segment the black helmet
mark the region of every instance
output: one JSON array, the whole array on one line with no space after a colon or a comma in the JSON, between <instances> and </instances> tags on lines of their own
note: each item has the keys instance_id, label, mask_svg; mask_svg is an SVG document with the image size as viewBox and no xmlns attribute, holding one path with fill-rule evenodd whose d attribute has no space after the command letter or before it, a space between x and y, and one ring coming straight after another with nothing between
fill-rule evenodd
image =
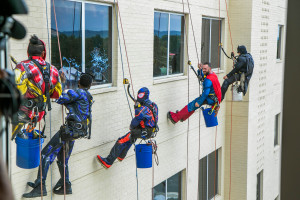
<instances>
[{"instance_id":1,"label":"black helmet","mask_svg":"<svg viewBox=\"0 0 300 200\"><path fill-rule=\"evenodd\" d=\"M243 54L247 54L247 51L245 46L243 45L241 45L237 47L237 53Z\"/></svg>"}]
</instances>

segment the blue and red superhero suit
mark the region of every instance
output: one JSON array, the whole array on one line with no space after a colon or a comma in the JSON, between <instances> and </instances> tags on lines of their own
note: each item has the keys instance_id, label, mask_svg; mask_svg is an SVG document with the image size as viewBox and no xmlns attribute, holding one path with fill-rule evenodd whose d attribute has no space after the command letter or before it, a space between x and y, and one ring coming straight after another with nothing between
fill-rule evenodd
<instances>
[{"instance_id":1,"label":"blue and red superhero suit","mask_svg":"<svg viewBox=\"0 0 300 200\"><path fill-rule=\"evenodd\" d=\"M43 148L41 153L42 157L42 173L43 195L46 196L47 194L45 183L46 182L47 174L50 166L57 156L57 163L58 167L61 177L55 187L54 187L54 193L59 194L63 194L64 176L64 164L63 145L66 144L65 167L65 179L67 195L72 193L71 187L71 183L69 179L68 161L72 152L75 140L67 141L62 140L62 133L65 126L62 126L58 132L53 136L47 145ZM78 89L74 90L68 90L67 93L63 93L56 102L61 105L65 105L69 112L68 113L66 119L67 123L69 121L80 123L86 121L91 118L91 110L90 106L92 106L92 97L87 89ZM40 169L39 167L37 178L34 183L28 182L28 185L34 188L31 192L23 195L24 198L30 198L34 197L41 196L40 191L41 191L40 187L41 177ZM55 191L57 188L60 188L57 193ZM83 132L88 130L82 129ZM69 134L72 135L72 133Z\"/></svg>"},{"instance_id":2,"label":"blue and red superhero suit","mask_svg":"<svg viewBox=\"0 0 300 200\"><path fill-rule=\"evenodd\" d=\"M140 102L141 106L135 109L135 116L132 120L130 126L130 131L125 135L119 138L118 139L115 144L111 150L109 155L105 158L101 157L102 156L96 155L99 161L104 167L109 168L118 157L119 162L124 159L128 151L137 138L148 138L148 135L141 135L141 130L149 130L152 134L153 128L156 128L158 119L158 109L157 105L149 100L149 90L145 87L140 89L138 93L138 97L137 101ZM149 109L154 110L155 114Z\"/></svg>"},{"instance_id":3,"label":"blue and red superhero suit","mask_svg":"<svg viewBox=\"0 0 300 200\"><path fill-rule=\"evenodd\" d=\"M205 104L212 105L216 103L214 99L211 97L216 96L220 104L221 100L221 93L220 84L216 75L213 71L207 75L206 76L203 82L203 90L202 94L187 105L182 109L179 111L175 113L170 111L168 114L168 116L173 123L177 123L179 121L184 121L190 117L194 112L196 110ZM199 103L199 107L196 107L195 103ZM200 72L203 76L202 70L201 72L198 69L198 75Z\"/></svg>"}]
</instances>

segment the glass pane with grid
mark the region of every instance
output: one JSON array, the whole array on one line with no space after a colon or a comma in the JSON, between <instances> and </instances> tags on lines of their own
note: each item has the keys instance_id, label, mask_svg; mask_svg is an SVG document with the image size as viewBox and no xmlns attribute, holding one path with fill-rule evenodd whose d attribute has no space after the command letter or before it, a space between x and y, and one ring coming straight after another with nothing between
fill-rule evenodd
<instances>
[{"instance_id":1,"label":"glass pane with grid","mask_svg":"<svg viewBox=\"0 0 300 200\"><path fill-rule=\"evenodd\" d=\"M59 51L58 44L58 40L56 32L55 16L53 10L53 4L51 4L51 63L59 69L60 74L64 74L66 81L62 85L64 89L73 89L77 88L79 78L82 71L82 3L78 2L70 1L55 0L55 8L57 21L57 25L59 33L60 40L60 44L62 60L63 67L61 68Z\"/></svg>"},{"instance_id":2,"label":"glass pane with grid","mask_svg":"<svg viewBox=\"0 0 300 200\"><path fill-rule=\"evenodd\" d=\"M55 7L57 23L60 39L60 45L62 57L62 69L60 66L60 59L58 45L58 40L56 34L56 29L53 5L51 3L51 56L53 65L57 66L61 75L64 74L66 81L62 85L64 89L76 89L78 85L78 81L82 72L87 72L93 74L95 78L93 85L112 83L112 10L111 6L91 3L80 2L61 0L55 0Z\"/></svg>"},{"instance_id":3,"label":"glass pane with grid","mask_svg":"<svg viewBox=\"0 0 300 200\"><path fill-rule=\"evenodd\" d=\"M167 200L181 200L181 171L173 176L167 179Z\"/></svg>"},{"instance_id":4,"label":"glass pane with grid","mask_svg":"<svg viewBox=\"0 0 300 200\"><path fill-rule=\"evenodd\" d=\"M282 52L281 54L282 39L282 25L278 25L278 29L277 40L277 53L276 57L277 59L281 59L281 56Z\"/></svg>"},{"instance_id":5,"label":"glass pane with grid","mask_svg":"<svg viewBox=\"0 0 300 200\"><path fill-rule=\"evenodd\" d=\"M183 71L182 60L183 50L182 46L183 42L183 25L182 20L183 22L183 16L170 14L170 34L169 39L170 37L169 48L169 75L174 74L182 73Z\"/></svg>"},{"instance_id":6,"label":"glass pane with grid","mask_svg":"<svg viewBox=\"0 0 300 200\"><path fill-rule=\"evenodd\" d=\"M94 80L93 85L103 84L112 82L112 44L112 8L108 6L99 5L95 4L90 4L86 3L85 6L85 72L89 73L94 75Z\"/></svg>"},{"instance_id":7,"label":"glass pane with grid","mask_svg":"<svg viewBox=\"0 0 300 200\"><path fill-rule=\"evenodd\" d=\"M154 15L154 54L153 73L154 77L167 75L168 57L167 59L168 53L168 35L169 19L169 15L165 13L155 12Z\"/></svg>"}]
</instances>

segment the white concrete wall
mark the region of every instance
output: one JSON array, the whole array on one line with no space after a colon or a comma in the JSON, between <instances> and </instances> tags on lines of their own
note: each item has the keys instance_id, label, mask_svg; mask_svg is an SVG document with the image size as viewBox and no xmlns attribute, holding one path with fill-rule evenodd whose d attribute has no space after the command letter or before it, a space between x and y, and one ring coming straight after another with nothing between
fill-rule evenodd
<instances>
[{"instance_id":1,"label":"white concrete wall","mask_svg":"<svg viewBox=\"0 0 300 200\"><path fill-rule=\"evenodd\" d=\"M229 169L230 109L230 95L226 95L227 100L223 102L218 116L219 124L217 131L216 148L215 144L216 128L206 128L201 113L200 139L198 126L199 120L199 110L189 119L189 132L187 136L188 122L180 123L175 126L166 120L166 115L169 110L181 109L188 101L188 79L190 83L189 100L192 100L198 96L198 84L196 78L191 73L189 80L186 66L183 76L159 80L153 80L153 41L154 11L158 10L179 13L183 12L182 0L126 0L119 3L135 92L141 87L146 86L151 90L150 98L159 105L159 121L160 131L156 139L158 143L159 166L154 166L154 186L180 171L187 169L187 184L183 175L183 187L187 186L187 200L197 199L198 169L199 158L204 157L215 150L221 148L220 183L219 195L216 199L228 199ZM69 163L73 194L66 199L114 199L127 200L136 199L136 188L134 151L131 149L123 163L117 162L108 170L103 169L96 160L96 154L107 155L117 138L126 133L131 119L123 89L122 81L121 60L117 41L116 20L114 16L113 49L113 86L108 88L90 89L94 97L92 140L77 140ZM261 3L249 0L241 2L236 0L230 0L228 5L235 52L238 44L244 43L253 54L256 63L255 74L251 82L249 96L250 102L247 95L244 102L234 103L233 114L233 137L232 156L232 184L231 199L253 199L256 188L257 158L256 154L257 114L257 98L259 59L259 49L260 37L256 32L260 27L261 19L254 11L262 7ZM285 24L286 3L277 0L277 4L271 3L270 20L275 21L268 27L277 30L270 30L268 49L268 62L271 69L266 74L270 80L265 88L270 97L267 97L275 103L266 103L265 106L273 106L265 112L265 134L269 133L273 137L274 114L281 111L282 83L282 76L283 62L276 62L272 58L276 48L276 37L272 37L278 29L273 25L279 22ZM16 17L26 25L28 32L26 39L19 41L11 40L11 53L18 61L26 59L26 51L30 35L36 34L48 44L45 10L45 1L41 0L36 1L26 0L30 11L29 15ZM190 0L192 18L195 31L198 51L200 51L201 41L202 16L219 17L217 0L205 1ZM15 166L15 145L13 141L11 148L12 172L12 180L16 199L20 199L23 193L30 191L25 182L36 179L37 169L27 170L21 169ZM269 195L275 198L279 190L279 178L271 175L276 169L279 176L279 154L280 148L276 151L269 146L273 141L264 144L264 173L269 179L274 189ZM138 170L139 178L139 191L140 199L144 200L151 199L152 180L152 169ZM225 1L221 1L221 14L223 28L222 37L224 47L230 52L231 48L227 20ZM62 123L62 108L53 103L53 109L51 113L52 135L57 131ZM185 50L185 61L190 59L196 67L197 60L191 24L188 24L188 35L189 59ZM217 74L221 83L225 71L229 71L232 64L222 56L221 72ZM53 163L52 174L52 187L59 178L58 168ZM43 199L50 199L51 176L49 171L47 183L48 196ZM124 49L122 44L123 55L125 70L125 76L129 78ZM266 184L268 179L264 179L264 190L269 190L271 185ZM47 121L47 135L49 135L49 126L50 116L48 112ZM50 1L47 1L49 18L50 24ZM101 2L113 4L113 0L106 0ZM62 199L61 196L53 195L53 199ZM270 152L274 157L267 162ZM188 14L188 8L186 3L184 13ZM273 199L266 196L265 199Z\"/></svg>"}]
</instances>

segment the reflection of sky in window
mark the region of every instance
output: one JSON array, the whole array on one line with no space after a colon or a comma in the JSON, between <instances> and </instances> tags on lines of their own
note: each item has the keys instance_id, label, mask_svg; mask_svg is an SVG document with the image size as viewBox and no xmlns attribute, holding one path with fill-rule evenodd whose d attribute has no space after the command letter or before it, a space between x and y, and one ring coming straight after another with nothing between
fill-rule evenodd
<instances>
[{"instance_id":1,"label":"reflection of sky in window","mask_svg":"<svg viewBox=\"0 0 300 200\"><path fill-rule=\"evenodd\" d=\"M86 37L92 37L96 34L98 35L99 33L102 37L106 37L108 36L109 24L109 7L107 6L92 4L86 4L85 7L85 21ZM90 34L87 34L87 32L90 32Z\"/></svg>"},{"instance_id":2,"label":"reflection of sky in window","mask_svg":"<svg viewBox=\"0 0 300 200\"><path fill-rule=\"evenodd\" d=\"M181 17L183 16L176 15L172 15L171 13L170 20L170 35L180 35L181 33Z\"/></svg>"},{"instance_id":3,"label":"reflection of sky in window","mask_svg":"<svg viewBox=\"0 0 300 200\"><path fill-rule=\"evenodd\" d=\"M154 33L157 37L159 35L161 37L165 35L167 35L168 31L168 14L164 13L160 13L156 12L154 14Z\"/></svg>"},{"instance_id":4,"label":"reflection of sky in window","mask_svg":"<svg viewBox=\"0 0 300 200\"><path fill-rule=\"evenodd\" d=\"M77 2L70 1L56 0L55 1L55 8L57 20L57 24L59 32L66 32L81 31L80 22L81 24L81 3ZM52 13L51 26L55 31L55 19L53 14ZM52 7L52 11L53 13L53 9Z\"/></svg>"}]
</instances>

